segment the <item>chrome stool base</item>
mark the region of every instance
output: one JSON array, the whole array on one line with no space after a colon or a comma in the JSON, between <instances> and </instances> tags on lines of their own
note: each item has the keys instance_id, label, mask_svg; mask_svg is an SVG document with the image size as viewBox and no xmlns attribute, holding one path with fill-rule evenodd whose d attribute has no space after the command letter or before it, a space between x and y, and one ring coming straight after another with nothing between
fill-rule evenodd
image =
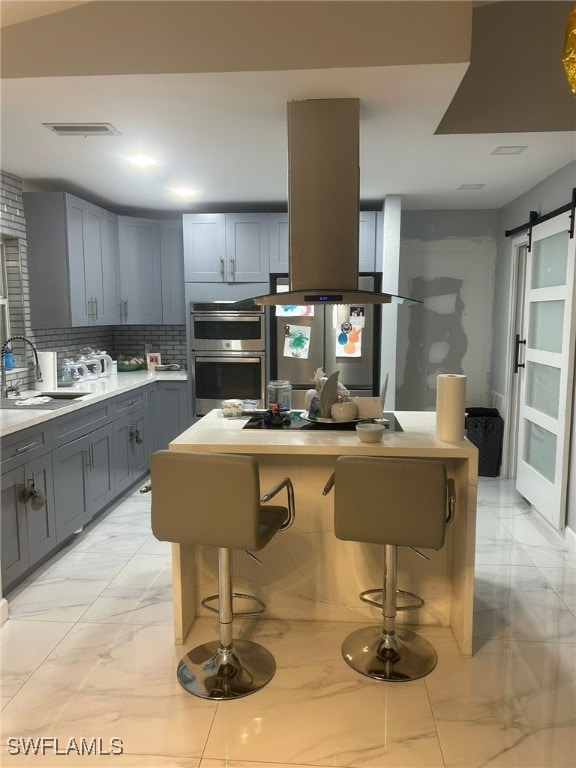
<instances>
[{"instance_id":1,"label":"chrome stool base","mask_svg":"<svg viewBox=\"0 0 576 768\"><path fill-rule=\"evenodd\" d=\"M233 645L228 647L223 646L217 641L208 642L198 646L187 653L180 661L177 668L177 678L181 686L188 692L198 697L217 700L236 699L253 693L264 687L273 678L276 668L275 659L266 648L252 641L234 640Z\"/></svg>"},{"instance_id":2,"label":"chrome stool base","mask_svg":"<svg viewBox=\"0 0 576 768\"><path fill-rule=\"evenodd\" d=\"M374 679L396 682L414 680L424 676L433 670L437 662L437 655L435 649L426 639L408 629L397 629L394 635L385 635L381 627L363 627L348 635L342 643L342 654L346 662L359 673Z\"/></svg>"}]
</instances>

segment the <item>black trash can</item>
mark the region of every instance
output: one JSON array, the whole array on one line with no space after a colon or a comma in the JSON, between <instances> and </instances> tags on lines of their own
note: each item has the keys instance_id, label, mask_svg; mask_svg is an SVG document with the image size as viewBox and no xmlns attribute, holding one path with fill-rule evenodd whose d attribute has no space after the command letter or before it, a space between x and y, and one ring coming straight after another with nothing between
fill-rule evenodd
<instances>
[{"instance_id":1,"label":"black trash can","mask_svg":"<svg viewBox=\"0 0 576 768\"><path fill-rule=\"evenodd\" d=\"M467 437L478 449L479 453L478 462L478 476L495 477L499 475L502 453L504 422L497 409L477 407L466 408L466 423Z\"/></svg>"}]
</instances>

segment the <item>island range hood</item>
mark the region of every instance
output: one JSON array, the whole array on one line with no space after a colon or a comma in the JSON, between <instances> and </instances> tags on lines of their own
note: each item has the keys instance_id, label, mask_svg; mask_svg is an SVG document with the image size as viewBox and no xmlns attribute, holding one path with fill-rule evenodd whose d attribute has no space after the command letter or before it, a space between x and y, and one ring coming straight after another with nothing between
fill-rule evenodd
<instances>
[{"instance_id":1,"label":"island range hood","mask_svg":"<svg viewBox=\"0 0 576 768\"><path fill-rule=\"evenodd\" d=\"M382 304L394 301L413 301L388 294L358 289L359 265L359 100L355 98L294 101L288 102L289 228L289 291L254 297L251 301L259 305L358 304Z\"/></svg>"}]
</instances>

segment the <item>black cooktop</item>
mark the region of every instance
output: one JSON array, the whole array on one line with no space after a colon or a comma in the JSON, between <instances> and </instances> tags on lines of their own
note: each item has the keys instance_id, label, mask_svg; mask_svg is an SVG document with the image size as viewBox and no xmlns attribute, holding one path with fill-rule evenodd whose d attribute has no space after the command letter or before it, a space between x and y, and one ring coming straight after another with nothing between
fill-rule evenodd
<instances>
[{"instance_id":1,"label":"black cooktop","mask_svg":"<svg viewBox=\"0 0 576 768\"><path fill-rule=\"evenodd\" d=\"M266 422L264 416L264 412L260 412L252 415L242 429L261 429L304 430L325 430L354 431L358 421L334 423L318 422L312 423L301 418L299 411L293 411L290 415L290 421L280 426L274 426ZM384 413L383 416L389 423L384 425L387 431L394 432L402 432L403 430L400 424L393 413ZM374 419L363 419L362 421L370 422L374 421Z\"/></svg>"}]
</instances>

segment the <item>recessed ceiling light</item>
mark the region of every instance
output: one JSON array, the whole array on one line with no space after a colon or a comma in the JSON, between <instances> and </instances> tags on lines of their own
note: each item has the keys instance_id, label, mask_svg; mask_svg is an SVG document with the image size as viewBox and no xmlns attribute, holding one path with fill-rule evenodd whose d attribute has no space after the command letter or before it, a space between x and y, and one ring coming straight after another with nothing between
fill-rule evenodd
<instances>
[{"instance_id":1,"label":"recessed ceiling light","mask_svg":"<svg viewBox=\"0 0 576 768\"><path fill-rule=\"evenodd\" d=\"M123 157L129 162L133 165L140 168L147 168L158 164L158 160L146 155L142 154L136 154L134 155L124 155Z\"/></svg>"},{"instance_id":2,"label":"recessed ceiling light","mask_svg":"<svg viewBox=\"0 0 576 768\"><path fill-rule=\"evenodd\" d=\"M464 191L473 190L477 190L482 188L486 185L483 183L479 183L477 184L461 184L458 188L458 190L466 190Z\"/></svg>"},{"instance_id":3,"label":"recessed ceiling light","mask_svg":"<svg viewBox=\"0 0 576 768\"><path fill-rule=\"evenodd\" d=\"M526 145L513 145L507 146L505 145L496 147L491 154L494 155L513 155L520 154L525 151L529 147Z\"/></svg>"},{"instance_id":4,"label":"recessed ceiling light","mask_svg":"<svg viewBox=\"0 0 576 768\"><path fill-rule=\"evenodd\" d=\"M176 187L174 188L170 188L169 191L179 198L185 200L195 198L198 194L198 190L188 187Z\"/></svg>"}]
</instances>

